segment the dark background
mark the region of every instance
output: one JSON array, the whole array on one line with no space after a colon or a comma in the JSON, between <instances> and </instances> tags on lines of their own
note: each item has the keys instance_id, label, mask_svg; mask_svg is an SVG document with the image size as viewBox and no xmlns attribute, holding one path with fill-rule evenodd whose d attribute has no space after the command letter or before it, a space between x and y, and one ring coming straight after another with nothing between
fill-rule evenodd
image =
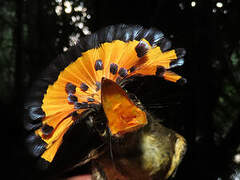
<instances>
[{"instance_id":1,"label":"dark background","mask_svg":"<svg viewBox=\"0 0 240 180\"><path fill-rule=\"evenodd\" d=\"M9 179L30 179L34 173L33 164L24 146L24 140L26 133L23 128L23 104L28 88L40 72L59 54L68 48L70 44L74 44L74 37L87 34L107 25L121 23L142 25L146 27L155 27L164 32L171 40L175 47L184 47L187 51L185 63L179 73L188 79L188 84L184 86L180 108L175 108L176 112L170 112L170 114L178 114L172 118L182 119L180 125L175 130L180 131L188 141L188 151L178 171L176 179L194 179L215 180L228 179L239 180L240 176L239 160L235 161L240 152L240 113L239 109L240 99L240 1L236 0L199 0L195 1L181 0L161 0L133 1L93 0L89 1L69 0L9 0L0 2L0 80L0 103L2 112L1 125L3 132L1 143L3 166L7 167ZM159 93L155 93L153 98L157 98Z\"/></svg>"}]
</instances>

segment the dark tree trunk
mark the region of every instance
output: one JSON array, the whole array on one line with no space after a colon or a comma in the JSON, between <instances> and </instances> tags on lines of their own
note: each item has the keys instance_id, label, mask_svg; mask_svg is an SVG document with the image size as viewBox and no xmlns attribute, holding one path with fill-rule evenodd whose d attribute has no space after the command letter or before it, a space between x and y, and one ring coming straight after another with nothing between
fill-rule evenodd
<instances>
[{"instance_id":1,"label":"dark tree trunk","mask_svg":"<svg viewBox=\"0 0 240 180\"><path fill-rule=\"evenodd\" d=\"M42 21L40 15L40 1L34 0L28 0L26 3L26 21L28 29L28 35L26 41L26 46L28 54L28 59L30 68L29 69L30 78L32 78L33 79L29 79L32 81L36 75L36 72L43 66L43 62L41 60L40 41L40 35L41 29L40 22Z\"/></svg>"},{"instance_id":2,"label":"dark tree trunk","mask_svg":"<svg viewBox=\"0 0 240 180\"><path fill-rule=\"evenodd\" d=\"M19 110L22 104L23 88L23 1L21 0L16 0L16 15L17 19L16 24L14 35L15 35L15 41L14 43L16 48L15 65L15 99L16 103L17 111L19 114Z\"/></svg>"}]
</instances>

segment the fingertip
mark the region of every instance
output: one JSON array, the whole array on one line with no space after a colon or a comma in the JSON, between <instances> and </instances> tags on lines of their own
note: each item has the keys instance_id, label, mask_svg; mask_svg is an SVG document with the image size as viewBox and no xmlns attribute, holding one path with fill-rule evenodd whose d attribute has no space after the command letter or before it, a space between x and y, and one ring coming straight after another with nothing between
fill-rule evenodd
<instances>
[{"instance_id":1,"label":"fingertip","mask_svg":"<svg viewBox=\"0 0 240 180\"><path fill-rule=\"evenodd\" d=\"M67 179L68 180L91 180L91 175L90 175L86 174L88 175L84 175L74 176Z\"/></svg>"}]
</instances>

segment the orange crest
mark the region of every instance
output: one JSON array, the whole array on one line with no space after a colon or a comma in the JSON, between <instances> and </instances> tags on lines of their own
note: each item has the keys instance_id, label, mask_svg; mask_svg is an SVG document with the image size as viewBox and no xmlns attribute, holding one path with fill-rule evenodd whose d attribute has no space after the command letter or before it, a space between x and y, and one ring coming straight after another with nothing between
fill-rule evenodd
<instances>
[{"instance_id":1,"label":"orange crest","mask_svg":"<svg viewBox=\"0 0 240 180\"><path fill-rule=\"evenodd\" d=\"M119 85L122 81L129 82L128 79L138 76L157 76L169 81L180 83L187 81L179 75L175 74L171 69L182 65L184 61L185 50L181 48L175 49L170 49L170 41L164 37L163 33L153 28L149 29L145 29L140 26L130 26L122 24L107 27L91 35L79 39L79 43L64 54L59 56L46 70L38 81L34 85L25 107L28 113L26 117L26 128L30 133L28 146L33 156L40 157L51 164L59 148L63 141L65 134L70 128L76 124L75 121L81 119L83 114L94 107L102 105L108 121L108 126L113 136L120 136L126 133L134 131L148 123L147 122L146 113L136 106L128 97L125 91Z\"/></svg>"},{"instance_id":2,"label":"orange crest","mask_svg":"<svg viewBox=\"0 0 240 180\"><path fill-rule=\"evenodd\" d=\"M146 113L136 106L128 97L125 91L118 85L113 81L105 78L102 78L102 89L101 93L102 105L105 113L108 120L108 126L110 130L112 135L119 136L120 136L126 133L134 131L141 127L142 127L147 124L147 120Z\"/></svg>"}]
</instances>

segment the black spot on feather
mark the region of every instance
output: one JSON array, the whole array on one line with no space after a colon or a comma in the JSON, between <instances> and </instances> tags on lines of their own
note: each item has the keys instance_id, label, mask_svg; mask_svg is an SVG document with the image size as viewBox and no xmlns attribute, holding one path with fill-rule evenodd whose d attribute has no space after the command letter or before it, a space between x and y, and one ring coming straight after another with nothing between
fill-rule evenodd
<instances>
[{"instance_id":1,"label":"black spot on feather","mask_svg":"<svg viewBox=\"0 0 240 180\"><path fill-rule=\"evenodd\" d=\"M132 66L130 69L130 73L134 72L136 70L136 66Z\"/></svg>"},{"instance_id":2,"label":"black spot on feather","mask_svg":"<svg viewBox=\"0 0 240 180\"><path fill-rule=\"evenodd\" d=\"M104 66L103 68L103 63L101 59L97 60L96 59L95 65L96 66L94 66L96 71L101 70L103 70Z\"/></svg>"},{"instance_id":3,"label":"black spot on feather","mask_svg":"<svg viewBox=\"0 0 240 180\"><path fill-rule=\"evenodd\" d=\"M41 129L43 133L43 134L47 136L51 134L54 128L53 127L46 124L44 124Z\"/></svg>"},{"instance_id":4,"label":"black spot on feather","mask_svg":"<svg viewBox=\"0 0 240 180\"><path fill-rule=\"evenodd\" d=\"M149 49L150 48L148 44L144 41L140 41L136 47L135 46L135 50L136 52L138 57L141 57L145 55Z\"/></svg>"},{"instance_id":5,"label":"black spot on feather","mask_svg":"<svg viewBox=\"0 0 240 180\"><path fill-rule=\"evenodd\" d=\"M114 63L111 63L110 66L110 71L114 76L117 72L118 70L118 65Z\"/></svg>"},{"instance_id":6,"label":"black spot on feather","mask_svg":"<svg viewBox=\"0 0 240 180\"><path fill-rule=\"evenodd\" d=\"M183 85L187 83L187 79L183 78L182 78L178 80L177 81L176 83L180 85Z\"/></svg>"},{"instance_id":7,"label":"black spot on feather","mask_svg":"<svg viewBox=\"0 0 240 180\"><path fill-rule=\"evenodd\" d=\"M36 135L34 132L27 138L26 143L28 148L31 154L36 157L40 156L46 149L47 143L42 140L40 136Z\"/></svg>"},{"instance_id":8,"label":"black spot on feather","mask_svg":"<svg viewBox=\"0 0 240 180\"><path fill-rule=\"evenodd\" d=\"M173 68L178 66L182 66L184 63L184 59L182 58L178 59L177 59L170 62L170 67Z\"/></svg>"},{"instance_id":9,"label":"black spot on feather","mask_svg":"<svg viewBox=\"0 0 240 180\"><path fill-rule=\"evenodd\" d=\"M31 107L29 110L29 117L33 120L38 120L45 117L45 112L41 109L43 108L37 107Z\"/></svg>"},{"instance_id":10,"label":"black spot on feather","mask_svg":"<svg viewBox=\"0 0 240 180\"><path fill-rule=\"evenodd\" d=\"M162 52L164 52L170 49L171 47L171 40L170 42L167 38L163 38L160 42L159 45Z\"/></svg>"},{"instance_id":11,"label":"black spot on feather","mask_svg":"<svg viewBox=\"0 0 240 180\"><path fill-rule=\"evenodd\" d=\"M162 77L165 71L165 68L162 66L158 66L156 70L156 76Z\"/></svg>"},{"instance_id":12,"label":"black spot on feather","mask_svg":"<svg viewBox=\"0 0 240 180\"><path fill-rule=\"evenodd\" d=\"M186 50L183 48L177 48L175 51L178 59L184 57L186 54Z\"/></svg>"},{"instance_id":13,"label":"black spot on feather","mask_svg":"<svg viewBox=\"0 0 240 180\"><path fill-rule=\"evenodd\" d=\"M74 95L70 94L69 96L68 94L68 99L69 103L74 103L78 101L78 98Z\"/></svg>"},{"instance_id":14,"label":"black spot on feather","mask_svg":"<svg viewBox=\"0 0 240 180\"><path fill-rule=\"evenodd\" d=\"M118 74L123 78L127 76L128 75L127 70L126 68L121 67L119 70Z\"/></svg>"},{"instance_id":15,"label":"black spot on feather","mask_svg":"<svg viewBox=\"0 0 240 180\"><path fill-rule=\"evenodd\" d=\"M69 94L74 94L76 91L76 86L71 83L67 83L65 87L66 92Z\"/></svg>"},{"instance_id":16,"label":"black spot on feather","mask_svg":"<svg viewBox=\"0 0 240 180\"><path fill-rule=\"evenodd\" d=\"M34 121L33 121L29 118L26 117L24 121L24 128L29 131L35 130L40 128L42 126L42 122L41 119Z\"/></svg>"},{"instance_id":17,"label":"black spot on feather","mask_svg":"<svg viewBox=\"0 0 240 180\"><path fill-rule=\"evenodd\" d=\"M80 88L82 91L87 91L89 87L84 83L81 83Z\"/></svg>"}]
</instances>

